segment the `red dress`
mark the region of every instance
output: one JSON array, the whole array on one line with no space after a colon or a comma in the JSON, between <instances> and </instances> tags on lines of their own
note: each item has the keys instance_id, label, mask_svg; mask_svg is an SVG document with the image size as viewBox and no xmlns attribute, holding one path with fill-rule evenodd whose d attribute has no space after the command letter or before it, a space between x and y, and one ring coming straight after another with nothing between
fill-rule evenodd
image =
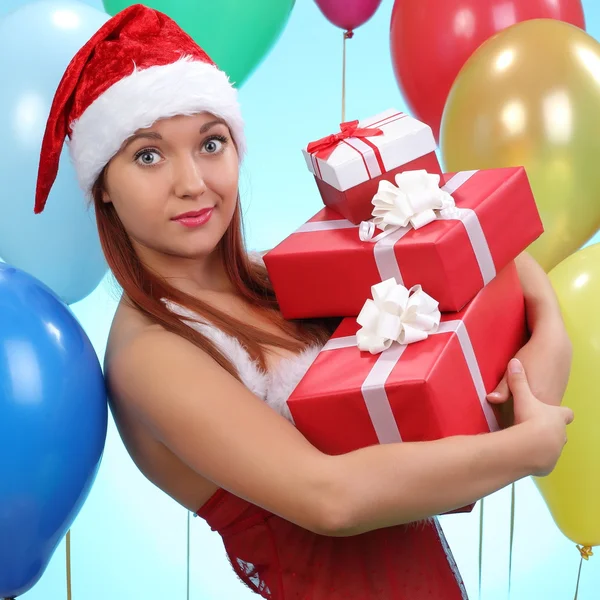
<instances>
[{"instance_id":1,"label":"red dress","mask_svg":"<svg viewBox=\"0 0 600 600\"><path fill-rule=\"evenodd\" d=\"M466 591L437 520L433 519L415 524L385 528L350 537L330 537L315 534L223 490L219 490L196 512L222 537L231 565L243 582L266 600L463 600L467 598ZM287 399L321 349L313 346L293 358L284 359L270 372L261 371L238 341L207 323L199 324L185 317L196 317L185 308L165 300L166 305L188 324L210 338L233 363L246 387L283 416L294 422L287 406Z\"/></svg>"},{"instance_id":2,"label":"red dress","mask_svg":"<svg viewBox=\"0 0 600 600\"><path fill-rule=\"evenodd\" d=\"M467 598L466 591L437 520L433 519L424 522L381 529L350 537L331 537L315 534L231 494L221 489L197 512L222 538L233 569L244 583L263 598L272 600L463 600Z\"/></svg>"}]
</instances>

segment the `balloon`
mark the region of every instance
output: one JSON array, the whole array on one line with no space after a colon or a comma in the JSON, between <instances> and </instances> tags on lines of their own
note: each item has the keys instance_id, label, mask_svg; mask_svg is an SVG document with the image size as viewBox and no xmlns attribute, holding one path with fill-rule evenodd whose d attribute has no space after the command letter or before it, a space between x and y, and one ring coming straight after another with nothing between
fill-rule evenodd
<instances>
[{"instance_id":1,"label":"balloon","mask_svg":"<svg viewBox=\"0 0 600 600\"><path fill-rule=\"evenodd\" d=\"M381 0L315 0L322 13L332 24L345 30L351 31L357 28L369 20L374 14L381 3Z\"/></svg>"},{"instance_id":2,"label":"balloon","mask_svg":"<svg viewBox=\"0 0 600 600\"><path fill-rule=\"evenodd\" d=\"M560 21L543 19L527 21L508 28L483 44L465 64L452 88L443 114L441 148L446 171L524 165L529 177L546 232L528 249L547 271L582 246L600 227L600 170L597 165L600 128L600 44L580 29Z\"/></svg>"},{"instance_id":3,"label":"balloon","mask_svg":"<svg viewBox=\"0 0 600 600\"><path fill-rule=\"evenodd\" d=\"M390 38L392 60L397 82L408 105L417 118L430 125L437 140L444 105L453 82L464 63L483 42L501 30L516 23L535 18L550 18L562 20L584 28L584 18L581 0L396 0L392 12Z\"/></svg>"},{"instance_id":4,"label":"balloon","mask_svg":"<svg viewBox=\"0 0 600 600\"><path fill-rule=\"evenodd\" d=\"M206 52L217 65L228 74L232 82L239 87L266 55L281 33L295 4L294 0L145 0L145 5L165 13L177 22ZM114 15L130 5L138 3L138 0L103 0L105 8L109 14Z\"/></svg>"},{"instance_id":5,"label":"balloon","mask_svg":"<svg viewBox=\"0 0 600 600\"><path fill-rule=\"evenodd\" d=\"M597 399L600 386L600 313L598 306L600 295L600 243L579 251L565 260L550 272L549 276L557 293L567 329L573 345L573 359L571 375L563 404L573 409L576 418L568 430L568 442L554 471L547 477L534 479L547 504L556 523L563 533L574 542L586 546L600 545L600 452L600 404Z\"/></svg>"},{"instance_id":6,"label":"balloon","mask_svg":"<svg viewBox=\"0 0 600 600\"><path fill-rule=\"evenodd\" d=\"M0 17L7 14L32 2L32 0L0 0ZM103 11L102 0L79 0L82 2L98 10Z\"/></svg>"},{"instance_id":7,"label":"balloon","mask_svg":"<svg viewBox=\"0 0 600 600\"><path fill-rule=\"evenodd\" d=\"M88 210L86 199L80 189L65 147L58 176L49 199L47 211L40 215L33 213L34 196L42 138L53 97L64 70L75 53L109 17L105 14L84 4L70 0L46 0L26 5L0 19L0 57L11 57L0 61L0 79L2 86L0 97L0 129L2 136L0 147L0 255L6 261L32 274L54 290L65 302L72 303L85 297L95 289L106 273L107 267L100 245L93 210Z\"/></svg>"},{"instance_id":8,"label":"balloon","mask_svg":"<svg viewBox=\"0 0 600 600\"><path fill-rule=\"evenodd\" d=\"M584 248L590 245L597 244L595 243L600 243L600 231L599 231L587 242L582 247Z\"/></svg>"},{"instance_id":9,"label":"balloon","mask_svg":"<svg viewBox=\"0 0 600 600\"><path fill-rule=\"evenodd\" d=\"M0 598L18 596L29 590L39 580L58 545L79 512L96 477L106 438L108 413L104 380L97 356L88 338L69 309L50 289L27 273L6 264L0 265Z\"/></svg>"}]
</instances>

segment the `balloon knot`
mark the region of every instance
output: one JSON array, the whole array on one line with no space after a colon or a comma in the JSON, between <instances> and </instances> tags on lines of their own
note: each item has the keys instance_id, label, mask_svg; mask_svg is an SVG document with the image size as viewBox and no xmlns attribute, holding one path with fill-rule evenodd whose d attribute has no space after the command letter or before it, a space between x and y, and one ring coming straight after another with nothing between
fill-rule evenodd
<instances>
[{"instance_id":1,"label":"balloon knot","mask_svg":"<svg viewBox=\"0 0 600 600\"><path fill-rule=\"evenodd\" d=\"M353 38L354 34L353 30L348 30L344 32L344 37L345 39L349 39Z\"/></svg>"},{"instance_id":2,"label":"balloon knot","mask_svg":"<svg viewBox=\"0 0 600 600\"><path fill-rule=\"evenodd\" d=\"M577 545L577 549L579 550L582 560L583 559L587 561L592 555L593 557L592 547L590 546L583 546Z\"/></svg>"}]
</instances>

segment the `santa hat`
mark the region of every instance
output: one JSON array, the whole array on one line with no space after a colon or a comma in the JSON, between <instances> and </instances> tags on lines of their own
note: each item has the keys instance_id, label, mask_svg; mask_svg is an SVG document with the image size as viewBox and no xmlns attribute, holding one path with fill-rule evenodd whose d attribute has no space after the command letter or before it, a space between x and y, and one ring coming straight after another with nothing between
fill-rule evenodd
<instances>
[{"instance_id":1,"label":"santa hat","mask_svg":"<svg viewBox=\"0 0 600 600\"><path fill-rule=\"evenodd\" d=\"M149 127L160 118L209 112L227 122L241 157L245 149L243 123L235 89L224 72L218 69L205 52L171 19L157 11L138 4L127 8L106 22L78 52L68 66L55 94L42 144L35 200L35 214L43 210L58 171L60 154L66 137L79 182L83 190L89 194L98 176L127 139L139 129Z\"/></svg>"}]
</instances>

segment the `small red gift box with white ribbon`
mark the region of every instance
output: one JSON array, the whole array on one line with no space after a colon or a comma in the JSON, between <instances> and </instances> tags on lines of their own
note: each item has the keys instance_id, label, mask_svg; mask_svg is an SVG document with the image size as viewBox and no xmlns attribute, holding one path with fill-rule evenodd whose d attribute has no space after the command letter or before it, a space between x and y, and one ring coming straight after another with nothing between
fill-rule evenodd
<instances>
[{"instance_id":1,"label":"small red gift box with white ribbon","mask_svg":"<svg viewBox=\"0 0 600 600\"><path fill-rule=\"evenodd\" d=\"M438 301L441 312L455 312L460 310L509 263L542 234L543 227L525 170L521 167L515 167L435 175L424 171L404 172L395 178L396 185L386 181L381 183L371 203L372 218L357 226L326 207L263 257L283 315L286 319L358 315L372 285L391 277L408 288L417 284Z\"/></svg>"},{"instance_id":2,"label":"small red gift box with white ribbon","mask_svg":"<svg viewBox=\"0 0 600 600\"><path fill-rule=\"evenodd\" d=\"M288 400L288 405L296 426L311 443L322 451L333 455L346 453L356 449L382 443L428 441L459 435L474 435L499 429L493 407L486 401L486 394L495 388L505 373L509 361L523 344L527 335L523 294L513 261L459 313L440 315L438 304L418 286L409 290L391 280L380 283L373 290L373 300L366 303L358 319L345 319L319 354Z\"/></svg>"},{"instance_id":3,"label":"small red gift box with white ribbon","mask_svg":"<svg viewBox=\"0 0 600 600\"><path fill-rule=\"evenodd\" d=\"M432 173L442 173L435 151L436 143L430 127L408 115L392 108L373 117L341 124L339 132L310 143L303 151L309 169L314 176L324 203L354 224L369 218L371 210L370 202L381 180L393 181L396 174L406 170L424 169Z\"/></svg>"}]
</instances>

